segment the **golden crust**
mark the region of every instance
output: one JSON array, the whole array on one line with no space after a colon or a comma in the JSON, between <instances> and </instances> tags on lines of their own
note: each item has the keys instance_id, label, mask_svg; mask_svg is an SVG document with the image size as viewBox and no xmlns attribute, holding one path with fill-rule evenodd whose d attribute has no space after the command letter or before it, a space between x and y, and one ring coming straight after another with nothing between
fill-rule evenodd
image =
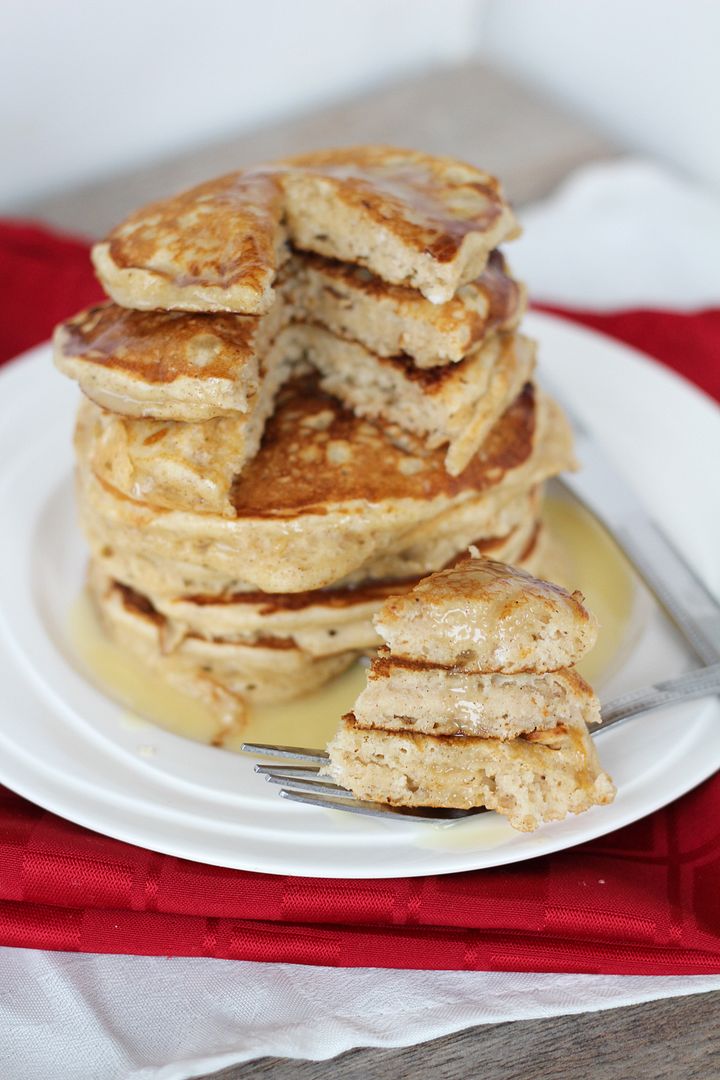
<instances>
[{"instance_id":1,"label":"golden crust","mask_svg":"<svg viewBox=\"0 0 720 1080\"><path fill-rule=\"evenodd\" d=\"M386 504L399 499L411 499L425 505L438 496L452 498L465 492L479 494L500 484L505 474L522 466L533 453L536 418L535 388L529 383L494 426L480 452L459 476L450 476L445 469L443 450L428 451L419 445L415 453L396 445L380 426L355 416L334 398L320 390L314 374L292 378L279 393L275 412L267 423L259 452L236 476L229 474L230 496L236 517L265 517L290 518L327 513L330 507L352 503ZM86 405L79 414L76 448L80 461L93 463L97 437L96 421L103 416ZM219 422L205 425L208 434L220 431ZM209 459L214 454L211 445L204 450Z\"/></svg>"},{"instance_id":2,"label":"golden crust","mask_svg":"<svg viewBox=\"0 0 720 1080\"><path fill-rule=\"evenodd\" d=\"M323 150L296 156L283 162L291 177L296 173L315 176L332 183L336 199L349 205L362 207L369 219L399 236L408 247L418 252L428 252L441 263L454 259L465 235L473 231L487 231L501 216L505 205L499 181L489 174L451 158L433 156L416 151L377 145Z\"/></svg>"},{"instance_id":3,"label":"golden crust","mask_svg":"<svg viewBox=\"0 0 720 1080\"><path fill-rule=\"evenodd\" d=\"M58 359L82 359L109 368L119 369L151 383L171 383L180 377L189 375L205 379L238 379L256 357L258 331L262 321L258 317L215 314L128 310L109 302L84 310L60 326L57 341ZM258 377L256 369L248 389L256 390Z\"/></svg>"},{"instance_id":4,"label":"golden crust","mask_svg":"<svg viewBox=\"0 0 720 1080\"><path fill-rule=\"evenodd\" d=\"M497 250L491 253L487 266L479 277L463 286L453 298L442 304L432 304L415 289L387 283L364 268L310 253L298 254L283 268L281 288L305 320L319 322L340 337L355 339L380 357L410 356L419 369L458 362L492 332L509 330L517 326L524 311L526 299L524 287L509 275L503 255Z\"/></svg>"},{"instance_id":5,"label":"golden crust","mask_svg":"<svg viewBox=\"0 0 720 1080\"><path fill-rule=\"evenodd\" d=\"M283 170L288 228L292 241L299 248L364 266L388 282L416 287L435 304L449 300L460 286L482 272L491 251L502 241L517 234L517 225L496 178L456 159L378 145L320 151L288 159L278 164Z\"/></svg>"},{"instance_id":6,"label":"golden crust","mask_svg":"<svg viewBox=\"0 0 720 1080\"><path fill-rule=\"evenodd\" d=\"M254 314L268 310L273 300L272 286L279 260L283 259L282 190L275 176L265 170L236 171L140 209L109 233L107 239L93 248L92 256L98 276L109 294L121 305L145 309L160 308L199 311L231 311Z\"/></svg>"},{"instance_id":7,"label":"golden crust","mask_svg":"<svg viewBox=\"0 0 720 1080\"><path fill-rule=\"evenodd\" d=\"M380 146L364 146L309 154L255 169L233 172L137 210L92 249L95 270L108 293L117 303L130 308L263 313L271 307L276 270L287 255L285 227L297 247L364 266L386 281L419 289L433 304L450 300L459 287L479 276L498 243L517 234L517 224L495 178L454 159Z\"/></svg>"},{"instance_id":8,"label":"golden crust","mask_svg":"<svg viewBox=\"0 0 720 1080\"><path fill-rule=\"evenodd\" d=\"M287 399L269 426L261 450L243 472L232 493L237 517L164 509L122 495L91 471L93 428L79 417L77 436L79 495L84 527L95 551L106 545L138 558L191 564L196 568L187 580L198 580L210 569L213 592L219 575L229 582L242 581L270 592L294 592L327 586L380 559L427 541L435 551L430 530L438 524L442 563L459 551L456 543L445 543L443 525L467 508L465 544L475 536L501 535L518 522L516 511L509 520L507 510L544 479L569 465L562 415L557 414L552 403L541 397L536 411L533 391L529 388L498 424L478 458L460 477L450 477L444 469L441 451L416 456L396 448L377 426L355 419L330 398L325 408L321 393L309 398L311 409L299 397ZM434 568L422 557L418 566L420 573ZM289 429L283 436L277 426L285 418ZM336 432L350 432L348 439L329 437ZM297 427L303 415L311 424Z\"/></svg>"},{"instance_id":9,"label":"golden crust","mask_svg":"<svg viewBox=\"0 0 720 1080\"><path fill-rule=\"evenodd\" d=\"M504 610L518 604L527 604L531 598L565 611L575 620L586 622L591 618L583 605L583 596L578 591L571 593L562 586L536 578L524 571L487 558L467 558L454 567L430 576L416 587L417 599L421 606L463 603L477 606L480 611L487 606L502 603ZM388 609L393 618L401 618L412 611L396 605Z\"/></svg>"},{"instance_id":10,"label":"golden crust","mask_svg":"<svg viewBox=\"0 0 720 1080\"><path fill-rule=\"evenodd\" d=\"M197 513L217 513L234 516L230 494L231 482L257 453L266 419L272 411L276 393L289 375L290 363L286 361L281 350L273 350L273 356L266 356L268 367L258 391L247 400L247 412L236 412L195 422L123 416L98 407L88 399L81 403L78 422L92 432L88 453L88 462L95 473L124 495L167 508L184 508Z\"/></svg>"},{"instance_id":11,"label":"golden crust","mask_svg":"<svg viewBox=\"0 0 720 1080\"><path fill-rule=\"evenodd\" d=\"M428 576L404 596L388 599L376 620L376 627L395 657L484 673L547 672L573 665L596 641L598 629L597 619L584 607L582 594L537 578L522 569L481 557L479 552L450 568Z\"/></svg>"},{"instance_id":12,"label":"golden crust","mask_svg":"<svg viewBox=\"0 0 720 1080\"><path fill-rule=\"evenodd\" d=\"M189 422L251 412L264 373L279 366L274 345L287 314L280 306L263 316L128 310L110 302L86 309L56 328L54 339L54 361L59 370L76 380L88 398L120 415Z\"/></svg>"},{"instance_id":13,"label":"golden crust","mask_svg":"<svg viewBox=\"0 0 720 1080\"><path fill-rule=\"evenodd\" d=\"M237 516L294 516L300 513L324 513L330 502L335 504L356 501L380 503L395 499L416 499L426 502L439 495L451 497L465 490L480 492L500 482L503 474L520 466L532 453L535 422L535 391L529 383L491 430L481 450L459 476L453 477L445 471L443 450L427 451L421 446L414 455L395 445L380 427L356 416L318 388L314 375L291 381L280 394L275 414L267 424L261 449L249 468L238 477L232 495Z\"/></svg>"}]
</instances>

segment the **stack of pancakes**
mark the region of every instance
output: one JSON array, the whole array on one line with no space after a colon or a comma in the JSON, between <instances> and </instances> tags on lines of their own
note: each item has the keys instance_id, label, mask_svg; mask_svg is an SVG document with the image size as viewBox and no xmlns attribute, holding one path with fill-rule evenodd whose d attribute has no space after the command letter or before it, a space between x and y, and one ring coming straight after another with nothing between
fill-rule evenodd
<instances>
[{"instance_id":1,"label":"stack of pancakes","mask_svg":"<svg viewBox=\"0 0 720 1080\"><path fill-rule=\"evenodd\" d=\"M111 300L72 318L56 330L56 364L84 390L76 434L80 514L92 552L91 589L110 634L187 692L208 703L225 725L243 718L246 702L288 700L321 684L380 642L371 620L385 598L406 591L424 575L452 564L472 542L491 556L525 566L536 564L542 547L539 520L543 481L573 464L570 434L562 413L533 383L535 345L516 330L524 309L524 290L511 276L496 245L518 230L496 180L462 162L383 147L362 147L314 154L225 176L136 212L92 251L96 270Z\"/></svg>"},{"instance_id":2,"label":"stack of pancakes","mask_svg":"<svg viewBox=\"0 0 720 1080\"><path fill-rule=\"evenodd\" d=\"M372 664L365 689L328 748L330 763L327 773L362 799L405 806L486 807L506 815L513 826L524 831L613 800L614 785L601 768L587 726L601 721L597 697L572 666L595 642L598 625L583 605L582 597L490 559L472 558L429 577L404 595L386 601L374 623L385 644Z\"/></svg>"}]
</instances>

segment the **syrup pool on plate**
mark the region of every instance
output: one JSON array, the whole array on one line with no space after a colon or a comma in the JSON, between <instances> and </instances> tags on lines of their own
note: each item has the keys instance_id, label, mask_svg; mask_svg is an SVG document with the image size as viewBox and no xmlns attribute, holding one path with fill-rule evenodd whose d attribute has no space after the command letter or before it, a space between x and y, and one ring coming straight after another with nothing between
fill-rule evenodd
<instances>
[{"instance_id":1,"label":"syrup pool on plate","mask_svg":"<svg viewBox=\"0 0 720 1080\"><path fill-rule=\"evenodd\" d=\"M320 689L294 702L253 706L242 728L223 729L207 707L173 689L138 660L113 644L105 637L88 596L83 592L71 615L71 635L77 654L91 679L127 710L120 718L123 724L140 724L149 721L184 737L236 751L244 741L323 747L333 734L342 715L350 709L365 683L367 662L360 661ZM590 654L577 666L581 674L598 689L617 668L627 653L631 631L634 590L633 571L616 545L595 519L572 498L559 493L548 496L543 515L551 540L548 563L541 573L569 588L582 590L588 606L598 617L601 628L597 644Z\"/></svg>"}]
</instances>

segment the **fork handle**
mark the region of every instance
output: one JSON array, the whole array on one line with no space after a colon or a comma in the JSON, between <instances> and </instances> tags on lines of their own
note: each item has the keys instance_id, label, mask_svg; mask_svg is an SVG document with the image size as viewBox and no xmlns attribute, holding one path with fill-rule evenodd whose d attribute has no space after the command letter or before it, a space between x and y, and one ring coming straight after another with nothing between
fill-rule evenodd
<instances>
[{"instance_id":1,"label":"fork handle","mask_svg":"<svg viewBox=\"0 0 720 1080\"><path fill-rule=\"evenodd\" d=\"M590 435L581 428L576 430L576 451L583 467L578 475L568 474L559 481L559 485L569 491L603 523L701 661L708 666L720 660L720 604L665 533L644 511L613 466L598 449Z\"/></svg>"},{"instance_id":2,"label":"fork handle","mask_svg":"<svg viewBox=\"0 0 720 1080\"><path fill-rule=\"evenodd\" d=\"M664 681L637 691L631 691L613 700L602 707L602 731L614 724L644 712L685 701L720 693L720 662L707 667L694 670L671 680ZM594 725L592 731L598 730L598 726Z\"/></svg>"},{"instance_id":3,"label":"fork handle","mask_svg":"<svg viewBox=\"0 0 720 1080\"><path fill-rule=\"evenodd\" d=\"M652 522L645 519L636 520L632 522L613 525L615 537L660 603L669 614L697 655L706 664L711 665L720 659L720 606L701 580L679 554L671 542Z\"/></svg>"}]
</instances>

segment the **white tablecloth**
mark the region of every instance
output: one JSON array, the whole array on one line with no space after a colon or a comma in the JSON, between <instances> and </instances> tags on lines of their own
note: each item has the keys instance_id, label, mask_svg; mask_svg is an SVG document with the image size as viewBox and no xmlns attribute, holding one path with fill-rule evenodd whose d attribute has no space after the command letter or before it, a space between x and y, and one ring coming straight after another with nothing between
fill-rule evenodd
<instances>
[{"instance_id":1,"label":"white tablecloth","mask_svg":"<svg viewBox=\"0 0 720 1080\"><path fill-rule=\"evenodd\" d=\"M720 977L641 978L527 974L348 970L210 960L75 955L0 949L0 1076L5 1080L147 1080L179 1080L264 1055L324 1059L356 1046L398 1046L426 1040L476 1024L595 1010L720 988ZM582 307L607 308L637 305L685 308L720 303L720 270L715 249L720 230L720 200L646 161L626 161L586 168L570 179L552 199L522 214L526 234L511 250L512 269L527 280L535 299Z\"/></svg>"},{"instance_id":2,"label":"white tablecloth","mask_svg":"<svg viewBox=\"0 0 720 1080\"><path fill-rule=\"evenodd\" d=\"M720 304L720 264L717 253L720 230L720 195L683 180L650 161L627 159L588 167L571 176L552 197L520 214L525 233L507 249L513 270L528 283L531 296L537 301L602 310L633 307L687 310Z\"/></svg>"},{"instance_id":3,"label":"white tablecloth","mask_svg":"<svg viewBox=\"0 0 720 1080\"><path fill-rule=\"evenodd\" d=\"M0 1033L0 1075L6 1080L180 1080L264 1055L325 1059L356 1046L397 1046L420 1042L478 1024L596 1010L718 988L720 977L661 978L450 972L396 972L377 969L339 969L215 960L54 954L10 949L1 951L0 1006L3 1021Z\"/></svg>"}]
</instances>

